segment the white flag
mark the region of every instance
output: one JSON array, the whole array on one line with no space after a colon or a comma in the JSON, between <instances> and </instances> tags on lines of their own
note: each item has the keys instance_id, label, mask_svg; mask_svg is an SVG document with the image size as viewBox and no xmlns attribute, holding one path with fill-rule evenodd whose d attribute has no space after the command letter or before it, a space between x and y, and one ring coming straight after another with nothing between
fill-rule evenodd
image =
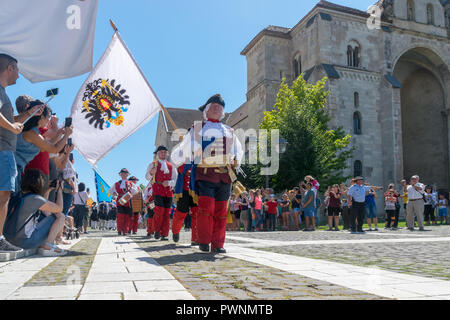
<instances>
[{"instance_id":1,"label":"white flag","mask_svg":"<svg viewBox=\"0 0 450 320\"><path fill-rule=\"evenodd\" d=\"M73 142L77 149L91 165L95 166L97 162L115 147L153 118L159 112L161 104L118 33L116 32L107 49L79 91L73 104L71 114L73 121Z\"/></svg>"},{"instance_id":2,"label":"white flag","mask_svg":"<svg viewBox=\"0 0 450 320\"><path fill-rule=\"evenodd\" d=\"M93 50L96 17L97 11L97 0L41 0L37 1L25 0L0 0L0 53L6 53L17 59L20 73L31 82L38 82L68 78L83 74L92 70Z\"/></svg>"}]
</instances>

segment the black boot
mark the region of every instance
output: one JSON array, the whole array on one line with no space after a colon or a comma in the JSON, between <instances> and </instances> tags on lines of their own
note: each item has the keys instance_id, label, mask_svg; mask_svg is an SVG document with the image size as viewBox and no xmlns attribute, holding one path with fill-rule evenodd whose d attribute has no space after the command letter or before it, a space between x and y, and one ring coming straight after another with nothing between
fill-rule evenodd
<instances>
[{"instance_id":1,"label":"black boot","mask_svg":"<svg viewBox=\"0 0 450 320\"><path fill-rule=\"evenodd\" d=\"M152 238L153 234L149 233L147 233L147 237L150 238Z\"/></svg>"},{"instance_id":2,"label":"black boot","mask_svg":"<svg viewBox=\"0 0 450 320\"><path fill-rule=\"evenodd\" d=\"M222 253L226 253L226 250L223 248L214 248L212 251L215 253L220 253L218 254Z\"/></svg>"},{"instance_id":3,"label":"black boot","mask_svg":"<svg viewBox=\"0 0 450 320\"><path fill-rule=\"evenodd\" d=\"M155 239L157 239L157 240L161 238L160 232L155 232L155 236L154 234Z\"/></svg>"},{"instance_id":4,"label":"black boot","mask_svg":"<svg viewBox=\"0 0 450 320\"><path fill-rule=\"evenodd\" d=\"M179 242L179 234L173 234L173 241L175 242Z\"/></svg>"},{"instance_id":5,"label":"black boot","mask_svg":"<svg viewBox=\"0 0 450 320\"><path fill-rule=\"evenodd\" d=\"M210 251L209 244L199 244L199 249L203 252L208 252Z\"/></svg>"},{"instance_id":6,"label":"black boot","mask_svg":"<svg viewBox=\"0 0 450 320\"><path fill-rule=\"evenodd\" d=\"M200 244L198 242L192 241L191 244L191 246L197 246Z\"/></svg>"},{"instance_id":7,"label":"black boot","mask_svg":"<svg viewBox=\"0 0 450 320\"><path fill-rule=\"evenodd\" d=\"M168 241L168 238L164 236L161 236L161 239L159 240L164 241Z\"/></svg>"}]
</instances>

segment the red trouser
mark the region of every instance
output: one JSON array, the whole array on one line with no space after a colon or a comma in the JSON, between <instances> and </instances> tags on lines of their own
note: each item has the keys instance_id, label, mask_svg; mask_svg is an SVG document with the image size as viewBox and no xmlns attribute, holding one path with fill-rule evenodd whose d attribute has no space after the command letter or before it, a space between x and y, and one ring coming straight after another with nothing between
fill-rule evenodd
<instances>
[{"instance_id":1,"label":"red trouser","mask_svg":"<svg viewBox=\"0 0 450 320\"><path fill-rule=\"evenodd\" d=\"M198 235L197 222L198 210L198 206L196 206L191 208L191 241L194 242L198 242Z\"/></svg>"},{"instance_id":2,"label":"red trouser","mask_svg":"<svg viewBox=\"0 0 450 320\"><path fill-rule=\"evenodd\" d=\"M128 230L133 232L136 233L138 229L139 214L137 213L133 213L133 215L129 220L129 225Z\"/></svg>"},{"instance_id":3,"label":"red trouser","mask_svg":"<svg viewBox=\"0 0 450 320\"><path fill-rule=\"evenodd\" d=\"M149 234L153 234L155 232L154 227L154 219L152 218L148 218L147 223L147 233Z\"/></svg>"},{"instance_id":4,"label":"red trouser","mask_svg":"<svg viewBox=\"0 0 450 320\"><path fill-rule=\"evenodd\" d=\"M172 222L172 233L174 234L178 234L181 230L184 221L187 215L187 213L185 213L181 212L176 209L175 210ZM197 229L197 221L198 207L196 206L190 208L191 212L191 241L196 242L198 242Z\"/></svg>"},{"instance_id":5,"label":"red trouser","mask_svg":"<svg viewBox=\"0 0 450 320\"><path fill-rule=\"evenodd\" d=\"M163 237L167 237L169 233L170 225L170 208L166 208L157 206L155 206L154 211L155 212L154 219L154 228L155 232L159 232Z\"/></svg>"},{"instance_id":6,"label":"red trouser","mask_svg":"<svg viewBox=\"0 0 450 320\"><path fill-rule=\"evenodd\" d=\"M198 242L201 244L211 244L211 249L219 248L223 248L225 240L227 211L227 201L215 201L214 197L200 196L198 204L197 224Z\"/></svg>"},{"instance_id":7,"label":"red trouser","mask_svg":"<svg viewBox=\"0 0 450 320\"><path fill-rule=\"evenodd\" d=\"M187 212L182 212L177 209L175 209L172 222L172 233L174 234L179 234L183 224L183 223L187 215Z\"/></svg>"},{"instance_id":8,"label":"red trouser","mask_svg":"<svg viewBox=\"0 0 450 320\"><path fill-rule=\"evenodd\" d=\"M117 231L119 232L128 233L129 227L129 223L130 217L128 214L118 213L117 214Z\"/></svg>"}]
</instances>

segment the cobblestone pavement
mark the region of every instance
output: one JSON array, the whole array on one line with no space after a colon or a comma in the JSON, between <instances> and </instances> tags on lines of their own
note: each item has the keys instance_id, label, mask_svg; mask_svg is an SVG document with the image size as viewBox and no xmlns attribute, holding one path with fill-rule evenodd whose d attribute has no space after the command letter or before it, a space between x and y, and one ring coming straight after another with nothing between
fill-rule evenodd
<instances>
[{"instance_id":1,"label":"cobblestone pavement","mask_svg":"<svg viewBox=\"0 0 450 320\"><path fill-rule=\"evenodd\" d=\"M190 232L180 232L180 243L176 244L170 240L164 242L146 238L145 230L139 230L138 235L117 238L117 232L92 230L72 246L70 255L45 262L49 258L35 257L0 264L0 296L9 299L38 299L42 297L58 299L76 299L85 285L98 249L103 240L116 242L120 247L125 239L138 244L137 251L130 254L141 260L141 267L146 269L146 259L163 267L195 298L201 300L219 299L232 300L297 300L312 299L316 300L343 299L388 299L380 291L368 290L361 286L352 288L344 282L334 282L325 277L314 277L315 271L298 272L288 266L283 267L276 261L265 264L250 258L245 259L239 252L254 254L258 252L281 254L285 257L311 258L318 261L365 267L366 272L375 267L399 274L419 276L418 282L450 280L450 226L431 226L424 232L411 232L404 229L395 231L385 230L363 234L351 234L345 231L335 232L324 231L308 232L228 232L225 248L229 247L232 254L222 255L203 254L195 247L190 247ZM445 282L441 282L436 294L424 294L423 298L434 297L450 298ZM417 293L433 291L434 287L425 283ZM80 281L71 285L71 279L75 275ZM151 281L141 273L139 281ZM123 274L126 279L132 280L133 274ZM128 296L117 294L117 298L123 299ZM105 292L104 298L114 297Z\"/></svg>"},{"instance_id":2,"label":"cobblestone pavement","mask_svg":"<svg viewBox=\"0 0 450 320\"><path fill-rule=\"evenodd\" d=\"M135 240L149 255L173 274L176 279L182 283L184 287L188 289L195 298L202 300L220 299L245 300L254 299L261 300L268 299L279 300L292 299L296 300L357 299L380 299L380 297L317 280L311 279L276 269L238 259L231 258L221 255L201 254L199 250L186 244L177 244L140 238ZM182 234L184 241L188 233Z\"/></svg>"}]
</instances>

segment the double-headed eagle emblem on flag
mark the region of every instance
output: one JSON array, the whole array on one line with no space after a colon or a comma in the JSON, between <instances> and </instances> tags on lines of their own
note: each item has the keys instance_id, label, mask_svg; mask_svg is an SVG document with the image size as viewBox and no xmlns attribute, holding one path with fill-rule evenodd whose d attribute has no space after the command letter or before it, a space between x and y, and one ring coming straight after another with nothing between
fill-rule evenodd
<instances>
[{"instance_id":1,"label":"double-headed eagle emblem on flag","mask_svg":"<svg viewBox=\"0 0 450 320\"><path fill-rule=\"evenodd\" d=\"M107 129L112 125L121 126L125 120L124 115L127 112L130 105L129 97L126 93L126 90L122 88L120 84L116 84L116 80L98 79L87 84L83 97L82 113L86 113L85 118L89 120L89 124L103 131L105 125Z\"/></svg>"}]
</instances>

